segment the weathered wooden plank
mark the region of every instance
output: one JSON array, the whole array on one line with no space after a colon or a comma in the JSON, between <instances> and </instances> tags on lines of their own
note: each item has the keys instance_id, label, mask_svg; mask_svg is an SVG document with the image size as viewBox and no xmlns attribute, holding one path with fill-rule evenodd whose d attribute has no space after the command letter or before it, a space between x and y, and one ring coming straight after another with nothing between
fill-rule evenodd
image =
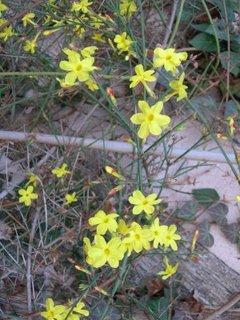
<instances>
[{"instance_id":1,"label":"weathered wooden plank","mask_svg":"<svg viewBox=\"0 0 240 320\"><path fill-rule=\"evenodd\" d=\"M195 261L188 259L181 261L180 272L182 285L191 292L194 291L194 298L195 298L204 305L211 307L219 306L227 302L232 296L240 291L240 274L239 274L230 268L221 260L202 246L198 244L197 251L199 254L198 259ZM133 264L134 271L131 275L131 280L136 284L140 284L151 275L154 275L161 270L162 261L160 254L148 254L137 259Z\"/></svg>"}]
</instances>

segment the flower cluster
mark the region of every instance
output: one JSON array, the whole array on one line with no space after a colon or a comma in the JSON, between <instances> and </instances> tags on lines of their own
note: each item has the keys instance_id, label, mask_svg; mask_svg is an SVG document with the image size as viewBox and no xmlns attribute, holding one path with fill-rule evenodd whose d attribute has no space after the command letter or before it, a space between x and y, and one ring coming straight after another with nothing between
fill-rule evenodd
<instances>
[{"instance_id":1,"label":"flower cluster","mask_svg":"<svg viewBox=\"0 0 240 320\"><path fill-rule=\"evenodd\" d=\"M159 70L160 68L164 68L168 72L174 76L177 76L177 79L172 79L169 83L169 88L170 92L162 98L162 100L158 101L150 107L147 101L138 101L138 106L141 112L136 114L131 117L131 122L136 125L140 125L138 132L138 136L144 140L151 134L156 136L160 135L163 129L168 126L171 120L170 117L160 114L163 108L164 102L168 101L172 96L177 96L177 102L187 97L187 87L184 83L185 72L181 72L180 76L177 68L181 66L181 63L187 59L187 52L176 52L174 48L170 48L164 49L160 48L156 48L154 52L152 68L145 71L143 64L138 64L135 68L135 74L130 77L130 88L134 88L140 84L144 87L151 97L156 98L152 88L154 87L157 80L155 69Z\"/></svg>"},{"instance_id":2,"label":"flower cluster","mask_svg":"<svg viewBox=\"0 0 240 320\"><path fill-rule=\"evenodd\" d=\"M149 223L142 226L137 222L133 221L130 223L121 218L119 214L115 212L107 213L102 210L98 211L94 216L89 219L89 225L94 228L95 232L94 238L92 242L86 236L84 239L84 248L87 263L96 268L102 267L106 264L113 268L117 268L124 257L129 256L134 252L139 253L143 250L155 249L161 247L165 250L170 249L174 251L178 249L177 243L181 238L177 231L177 227L174 225L169 225L160 224L159 218L152 218L155 208L161 201L161 199L157 199L157 195L153 193L146 196L139 190L135 190L132 195L128 198L129 203L133 205L132 210L133 215L145 214ZM177 266L171 266L171 264L167 263L165 272L164 274L167 280L166 274L175 273L177 269ZM118 173L116 177L120 177Z\"/></svg>"},{"instance_id":3,"label":"flower cluster","mask_svg":"<svg viewBox=\"0 0 240 320\"><path fill-rule=\"evenodd\" d=\"M71 303L70 302L68 306L62 305L55 305L53 300L51 299L53 298L47 298L45 304L45 310L40 313L43 318L47 320L66 320L64 319L77 320L83 317L82 316L86 317L89 316L89 311L85 309L85 305L82 301L78 302L77 303L73 308Z\"/></svg>"},{"instance_id":4,"label":"flower cluster","mask_svg":"<svg viewBox=\"0 0 240 320\"><path fill-rule=\"evenodd\" d=\"M30 172L28 180L24 188L19 189L18 194L19 192L19 203L23 203L26 206L30 206L32 203L32 201L37 199L38 195L35 191L35 189L37 185L37 182L41 179L36 175ZM65 162L62 165L53 169L52 172L57 178L62 179L67 175L70 173L68 166ZM65 205L69 205L78 201L78 198L75 191L74 193L69 193L65 194L64 201Z\"/></svg>"}]
</instances>

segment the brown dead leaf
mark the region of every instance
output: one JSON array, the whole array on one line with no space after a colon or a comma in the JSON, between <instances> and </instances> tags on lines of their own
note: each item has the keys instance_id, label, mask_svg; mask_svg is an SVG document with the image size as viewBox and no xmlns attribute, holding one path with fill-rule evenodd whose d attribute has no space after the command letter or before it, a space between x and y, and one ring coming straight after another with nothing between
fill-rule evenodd
<instances>
[{"instance_id":1,"label":"brown dead leaf","mask_svg":"<svg viewBox=\"0 0 240 320\"><path fill-rule=\"evenodd\" d=\"M156 277L157 278L153 278L148 281L146 285L148 294L150 296L158 295L163 290L164 286L163 281L162 283L161 279Z\"/></svg>"}]
</instances>

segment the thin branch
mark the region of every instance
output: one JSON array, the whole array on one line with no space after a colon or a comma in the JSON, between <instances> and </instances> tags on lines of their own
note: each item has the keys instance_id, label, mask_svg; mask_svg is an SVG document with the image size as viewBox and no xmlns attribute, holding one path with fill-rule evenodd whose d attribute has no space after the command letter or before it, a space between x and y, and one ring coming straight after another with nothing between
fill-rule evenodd
<instances>
[{"instance_id":1,"label":"thin branch","mask_svg":"<svg viewBox=\"0 0 240 320\"><path fill-rule=\"evenodd\" d=\"M104 140L91 138L82 138L71 136L57 135L53 135L36 133L32 133L0 130L0 140L16 141L21 141L31 143L39 143L53 145L77 146L82 147L86 147L98 150L102 150L106 151L122 153L135 153L135 148L133 144L121 141ZM223 153L201 150L187 150L179 148L173 148L170 157L175 158L181 157L187 159L202 161L208 161L213 162L226 163L226 155L229 162L236 163L236 158L234 154L225 152ZM158 147L151 153L158 155L160 155L165 151ZM142 151L150 149L150 145L145 144Z\"/></svg>"},{"instance_id":2,"label":"thin branch","mask_svg":"<svg viewBox=\"0 0 240 320\"><path fill-rule=\"evenodd\" d=\"M231 300L217 310L206 318L203 320L214 320L219 316L223 314L223 313L227 311L232 307L238 302L240 301L240 293L238 293L238 294L234 296Z\"/></svg>"},{"instance_id":3,"label":"thin branch","mask_svg":"<svg viewBox=\"0 0 240 320\"><path fill-rule=\"evenodd\" d=\"M174 0L172 8L172 10L169 22L168 23L167 29L164 37L163 43L163 47L165 47L167 44L171 34L174 21L176 14L177 9L179 1L180 0Z\"/></svg>"}]
</instances>

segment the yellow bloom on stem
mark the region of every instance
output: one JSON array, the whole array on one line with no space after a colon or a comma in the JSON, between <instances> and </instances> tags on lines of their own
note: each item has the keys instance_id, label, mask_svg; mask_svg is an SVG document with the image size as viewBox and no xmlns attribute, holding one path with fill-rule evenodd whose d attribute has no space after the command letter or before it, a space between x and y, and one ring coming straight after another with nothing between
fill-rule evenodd
<instances>
[{"instance_id":1,"label":"yellow bloom on stem","mask_svg":"<svg viewBox=\"0 0 240 320\"><path fill-rule=\"evenodd\" d=\"M178 249L176 241L180 240L181 238L181 236L180 235L176 233L177 229L176 225L170 225L164 233L163 238L164 236L163 243L164 247L167 248L171 247L173 251L177 251Z\"/></svg>"},{"instance_id":2,"label":"yellow bloom on stem","mask_svg":"<svg viewBox=\"0 0 240 320\"><path fill-rule=\"evenodd\" d=\"M77 2L73 2L71 9L71 11L79 12L80 10L83 13L88 13L89 11L89 5L90 7L93 2L89 2L89 0L81 0Z\"/></svg>"},{"instance_id":3,"label":"yellow bloom on stem","mask_svg":"<svg viewBox=\"0 0 240 320\"><path fill-rule=\"evenodd\" d=\"M99 87L96 81L91 78L90 79L85 82L85 83L89 90L94 91L98 90L99 88Z\"/></svg>"},{"instance_id":4,"label":"yellow bloom on stem","mask_svg":"<svg viewBox=\"0 0 240 320\"><path fill-rule=\"evenodd\" d=\"M105 171L109 174L120 180L121 180L125 181L125 177L120 174L117 170L109 166L105 166Z\"/></svg>"},{"instance_id":5,"label":"yellow bloom on stem","mask_svg":"<svg viewBox=\"0 0 240 320\"><path fill-rule=\"evenodd\" d=\"M143 66L144 65L140 64L135 67L135 72L136 74L134 76L130 77L130 88L134 88L135 87L139 84L141 83L146 89L149 94L153 95L153 93L151 89L149 88L148 83L148 82L152 82L156 81L156 78L154 74L156 72L153 70L148 70L144 71Z\"/></svg>"},{"instance_id":6,"label":"yellow bloom on stem","mask_svg":"<svg viewBox=\"0 0 240 320\"><path fill-rule=\"evenodd\" d=\"M9 38L14 35L16 34L14 32L12 26L9 26L5 28L4 27L3 31L0 32L0 39L4 39L2 40L7 41L8 39ZM1 26L1 22L0 24Z\"/></svg>"},{"instance_id":7,"label":"yellow bloom on stem","mask_svg":"<svg viewBox=\"0 0 240 320\"><path fill-rule=\"evenodd\" d=\"M130 255L133 250L137 253L141 252L144 249L149 250L150 248L150 243L152 236L151 232L150 230L146 228L142 228L138 223L134 222L130 225L128 235L127 237L123 239L122 243L125 248L128 252L128 256Z\"/></svg>"},{"instance_id":8,"label":"yellow bloom on stem","mask_svg":"<svg viewBox=\"0 0 240 320\"><path fill-rule=\"evenodd\" d=\"M168 258L166 257L164 258L165 270L158 273L162 278L164 280L168 279L170 277L176 273L178 268L178 263L174 266L170 264L169 263Z\"/></svg>"},{"instance_id":9,"label":"yellow bloom on stem","mask_svg":"<svg viewBox=\"0 0 240 320\"><path fill-rule=\"evenodd\" d=\"M104 235L107 231L112 232L116 232L117 228L118 228L118 224L116 220L116 217L118 217L118 214L114 213L106 214L103 210L99 210L94 216L95 217L90 218L89 221L90 226L94 226L97 225L97 227L96 231L98 235Z\"/></svg>"},{"instance_id":10,"label":"yellow bloom on stem","mask_svg":"<svg viewBox=\"0 0 240 320\"><path fill-rule=\"evenodd\" d=\"M31 186L32 184L35 188L37 184L37 182L39 179L37 175L31 172L29 172L28 175L29 176L28 180L27 185L31 184Z\"/></svg>"},{"instance_id":11,"label":"yellow bloom on stem","mask_svg":"<svg viewBox=\"0 0 240 320\"><path fill-rule=\"evenodd\" d=\"M92 16L91 19L91 26L96 29L100 29L104 24L106 20L106 18L100 14L96 15L98 16Z\"/></svg>"},{"instance_id":12,"label":"yellow bloom on stem","mask_svg":"<svg viewBox=\"0 0 240 320\"><path fill-rule=\"evenodd\" d=\"M1 13L8 10L8 8L4 3L3 4L1 0L0 1L0 15L1 17Z\"/></svg>"},{"instance_id":13,"label":"yellow bloom on stem","mask_svg":"<svg viewBox=\"0 0 240 320\"><path fill-rule=\"evenodd\" d=\"M234 122L234 118L230 116L227 118L230 134L231 136L234 135L235 130L236 130Z\"/></svg>"},{"instance_id":14,"label":"yellow bloom on stem","mask_svg":"<svg viewBox=\"0 0 240 320\"><path fill-rule=\"evenodd\" d=\"M19 200L19 202L24 204L26 206L30 206L32 202L32 200L34 200L38 198L38 194L36 193L34 193L34 189L33 186L29 186L25 189L23 188L18 191L19 195L20 195Z\"/></svg>"},{"instance_id":15,"label":"yellow bloom on stem","mask_svg":"<svg viewBox=\"0 0 240 320\"><path fill-rule=\"evenodd\" d=\"M105 241L104 237L100 236L101 235L96 235L94 241L94 245L89 249L87 253L92 263L93 267L97 268L101 267L107 263L113 268L117 268L119 266L119 262L123 259L125 251L126 251L122 245L120 238L116 237L114 237L108 242Z\"/></svg>"},{"instance_id":16,"label":"yellow bloom on stem","mask_svg":"<svg viewBox=\"0 0 240 320\"><path fill-rule=\"evenodd\" d=\"M237 195L236 197L236 201L240 203L240 195Z\"/></svg>"},{"instance_id":17,"label":"yellow bloom on stem","mask_svg":"<svg viewBox=\"0 0 240 320\"><path fill-rule=\"evenodd\" d=\"M70 173L70 170L69 172L68 167L66 163L63 163L62 165L52 170L52 173L58 177L59 178L61 178Z\"/></svg>"},{"instance_id":18,"label":"yellow bloom on stem","mask_svg":"<svg viewBox=\"0 0 240 320\"><path fill-rule=\"evenodd\" d=\"M76 314L82 315L86 317L89 316L89 311L85 309L83 308L85 308L85 304L84 303L80 301L80 303L79 301L75 307L74 306L73 312L78 313Z\"/></svg>"},{"instance_id":19,"label":"yellow bloom on stem","mask_svg":"<svg viewBox=\"0 0 240 320\"><path fill-rule=\"evenodd\" d=\"M70 194L66 194L65 196L65 200L66 204L70 205L71 204L75 202L77 202L78 199L76 195L76 192L74 192Z\"/></svg>"},{"instance_id":20,"label":"yellow bloom on stem","mask_svg":"<svg viewBox=\"0 0 240 320\"><path fill-rule=\"evenodd\" d=\"M35 18L35 14L31 12L29 13L28 13L25 15L24 15L22 19L23 25L25 27L29 24L37 25L31 20Z\"/></svg>"},{"instance_id":21,"label":"yellow bloom on stem","mask_svg":"<svg viewBox=\"0 0 240 320\"><path fill-rule=\"evenodd\" d=\"M157 199L157 194L155 193L153 193L147 196L144 196L142 192L140 190L136 190L132 193L134 194L128 198L129 202L134 205L133 210L133 214L136 215L140 214L140 213L144 212L148 215L151 215L154 211L155 210L154 206L160 203L162 201L159 199Z\"/></svg>"},{"instance_id":22,"label":"yellow bloom on stem","mask_svg":"<svg viewBox=\"0 0 240 320\"><path fill-rule=\"evenodd\" d=\"M129 36L128 36L126 32L124 32L115 36L114 41L117 45L118 51L119 49L119 54L123 53L121 52L126 52L130 53L131 47L131 46L133 42Z\"/></svg>"},{"instance_id":23,"label":"yellow bloom on stem","mask_svg":"<svg viewBox=\"0 0 240 320\"><path fill-rule=\"evenodd\" d=\"M163 49L161 48L156 48L154 51L153 64L155 68L164 67L166 71L172 72L175 73L177 69L177 67L181 65L181 62L186 60L187 58L187 53L185 52L181 52L177 53L174 48Z\"/></svg>"},{"instance_id":24,"label":"yellow bloom on stem","mask_svg":"<svg viewBox=\"0 0 240 320\"><path fill-rule=\"evenodd\" d=\"M169 85L173 92L166 96L165 100L167 100L173 96L178 94L177 101L179 101L187 97L187 93L186 89L189 88L185 85L183 83L185 75L185 73L182 73L182 74L178 80L173 80L169 82Z\"/></svg>"},{"instance_id":25,"label":"yellow bloom on stem","mask_svg":"<svg viewBox=\"0 0 240 320\"><path fill-rule=\"evenodd\" d=\"M105 39L104 39L102 34L100 33L94 33L91 38L93 38L91 39L99 42L105 43Z\"/></svg>"},{"instance_id":26,"label":"yellow bloom on stem","mask_svg":"<svg viewBox=\"0 0 240 320\"><path fill-rule=\"evenodd\" d=\"M61 319L63 315L66 311L66 307L63 305L54 305L54 301L50 298L47 298L45 304L46 311L42 311L40 314L42 317L48 320L52 320Z\"/></svg>"},{"instance_id":27,"label":"yellow bloom on stem","mask_svg":"<svg viewBox=\"0 0 240 320\"><path fill-rule=\"evenodd\" d=\"M34 40L26 40L24 43L24 44L23 48L25 52L30 52L28 53L34 54L36 50L37 45L36 40L37 39L32 39Z\"/></svg>"},{"instance_id":28,"label":"yellow bloom on stem","mask_svg":"<svg viewBox=\"0 0 240 320\"><path fill-rule=\"evenodd\" d=\"M162 132L162 128L166 126L171 122L171 118L166 115L164 115L160 114L163 108L163 102L161 101L158 102L154 105L150 107L148 103L142 100L138 102L138 106L139 108L142 112L136 114L131 117L131 122L136 125L140 125L140 129L138 131L138 136L142 139L146 139L150 134L155 135L160 135Z\"/></svg>"},{"instance_id":29,"label":"yellow bloom on stem","mask_svg":"<svg viewBox=\"0 0 240 320\"><path fill-rule=\"evenodd\" d=\"M80 51L81 54L83 58L87 58L92 57L95 53L97 49L98 51L98 47L94 46L90 46L86 47Z\"/></svg>"},{"instance_id":30,"label":"yellow bloom on stem","mask_svg":"<svg viewBox=\"0 0 240 320\"><path fill-rule=\"evenodd\" d=\"M65 61L65 60L60 62L60 68L65 71L67 71L67 73L65 77L65 81L66 83L74 85L77 80L81 82L84 82L90 79L90 73L97 69L94 65L93 67L94 62L94 58L92 57L81 59L81 58L80 54L75 51L71 50L69 50L68 55L68 60L70 61Z\"/></svg>"},{"instance_id":31,"label":"yellow bloom on stem","mask_svg":"<svg viewBox=\"0 0 240 320\"><path fill-rule=\"evenodd\" d=\"M156 218L153 222L150 228L150 230L152 233L153 246L155 249L158 248L159 244L161 246L163 246L165 242L165 234L168 230L168 226L164 225L160 225L159 220L159 218Z\"/></svg>"},{"instance_id":32,"label":"yellow bloom on stem","mask_svg":"<svg viewBox=\"0 0 240 320\"><path fill-rule=\"evenodd\" d=\"M116 231L122 235L126 235L128 234L130 230L126 223L123 219L120 219L118 223L118 227Z\"/></svg>"},{"instance_id":33,"label":"yellow bloom on stem","mask_svg":"<svg viewBox=\"0 0 240 320\"><path fill-rule=\"evenodd\" d=\"M121 0L120 3L119 7L120 11L120 15L122 16L126 16L130 17L137 11L137 7L135 1L136 0Z\"/></svg>"}]
</instances>

